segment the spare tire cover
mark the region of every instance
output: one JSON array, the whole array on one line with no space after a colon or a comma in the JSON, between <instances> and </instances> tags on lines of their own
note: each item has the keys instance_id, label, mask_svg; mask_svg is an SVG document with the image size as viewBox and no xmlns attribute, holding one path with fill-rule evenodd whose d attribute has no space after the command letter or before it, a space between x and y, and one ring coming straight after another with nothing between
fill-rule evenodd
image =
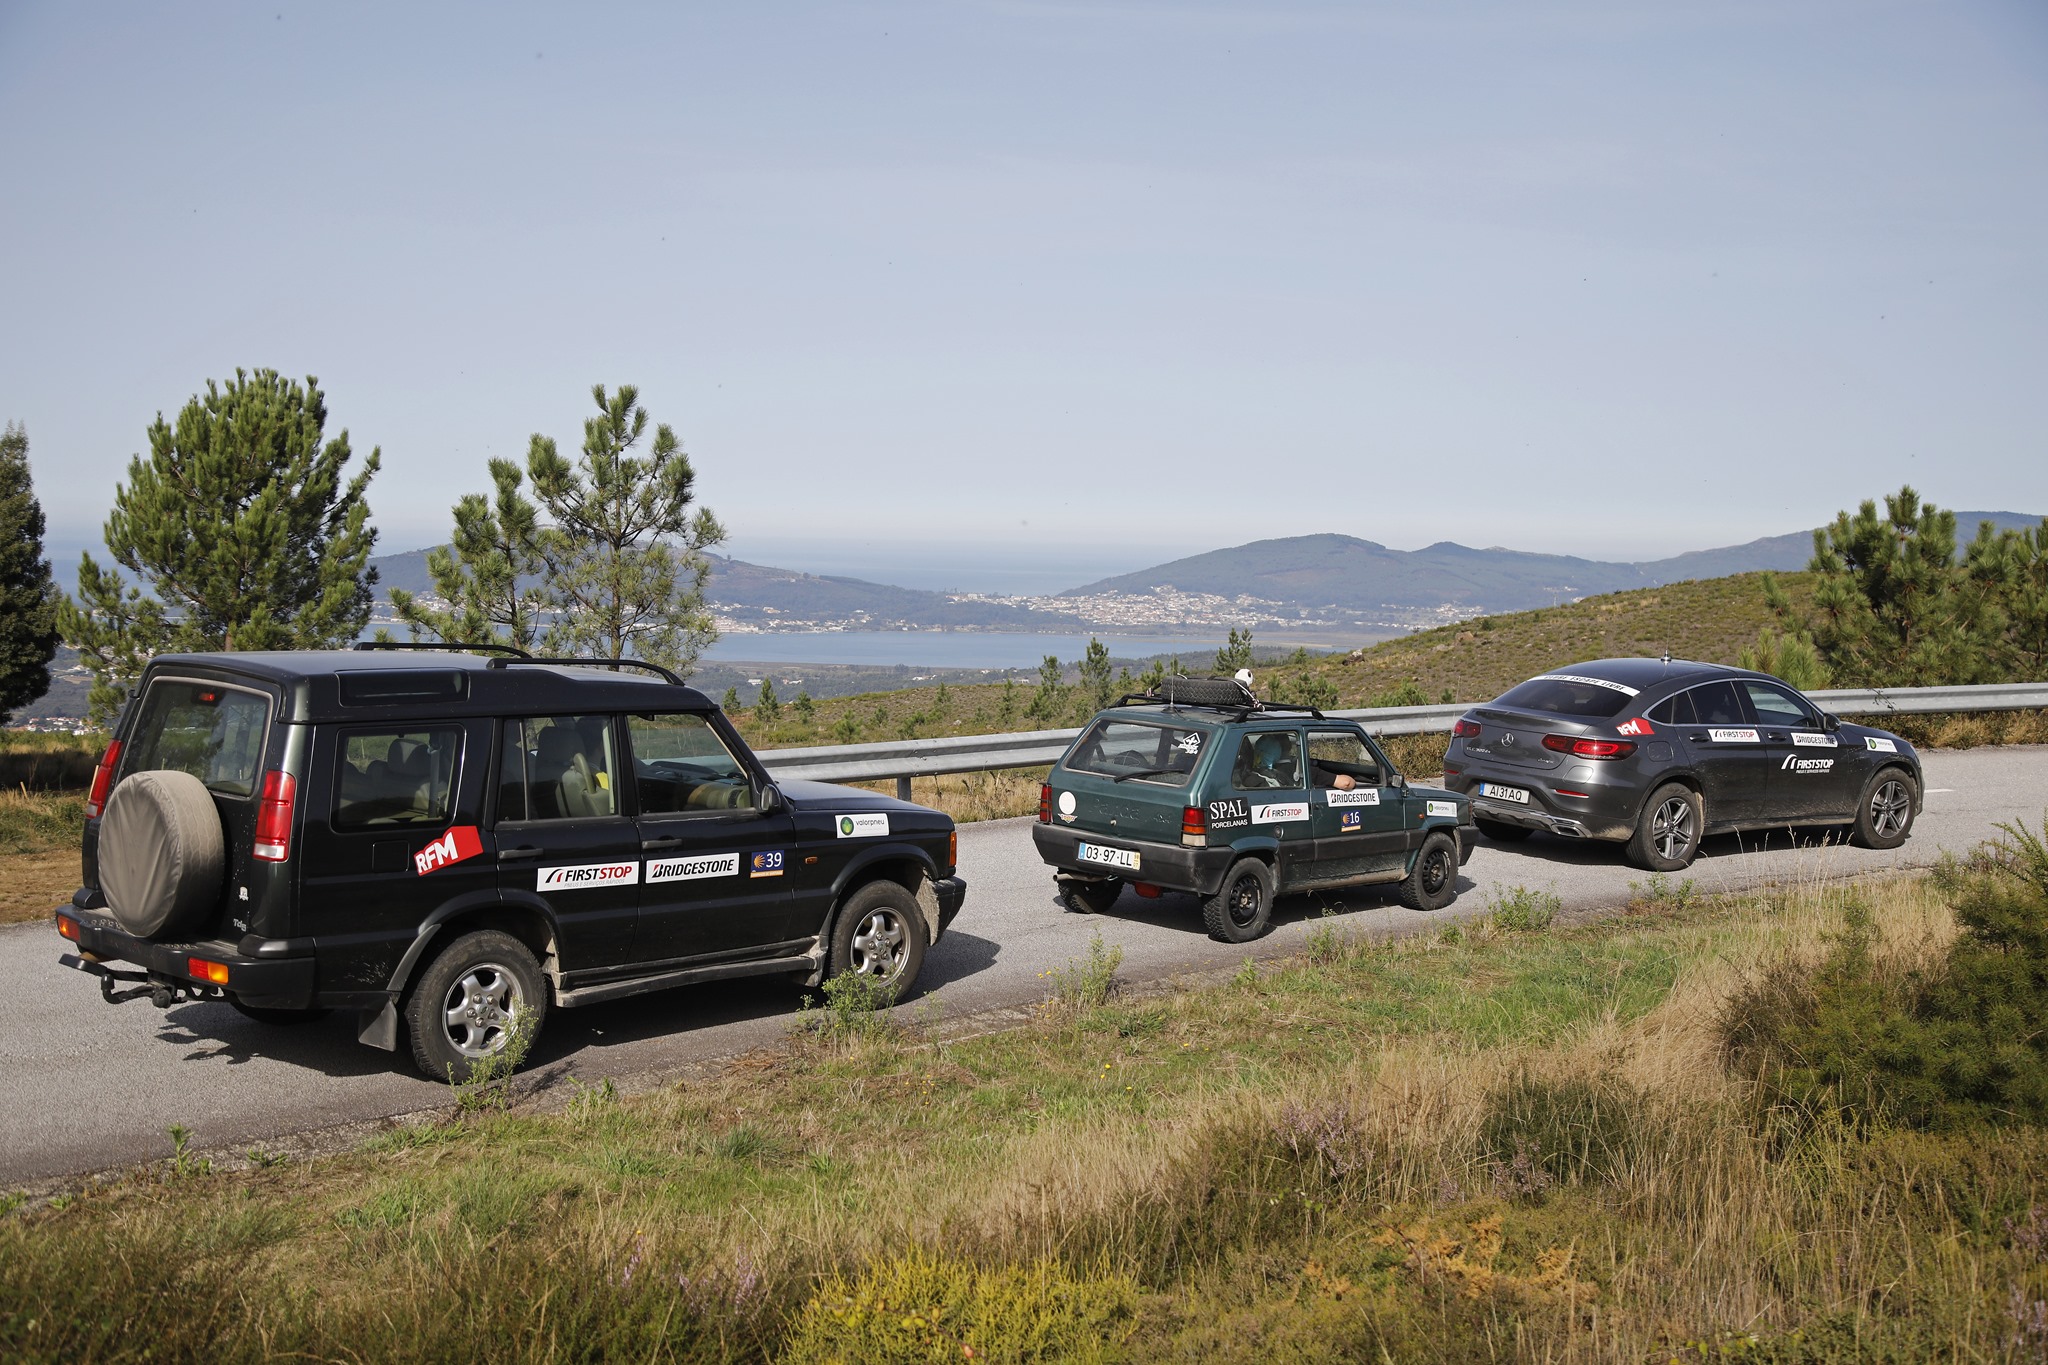
<instances>
[{"instance_id":1,"label":"spare tire cover","mask_svg":"<svg viewBox=\"0 0 2048 1365\"><path fill-rule=\"evenodd\" d=\"M113 792L102 817L98 839L99 885L119 925L134 936L152 938L177 934L218 903L222 888L225 859L224 830L212 794L198 778L175 770L137 772L121 781Z\"/></svg>"}]
</instances>

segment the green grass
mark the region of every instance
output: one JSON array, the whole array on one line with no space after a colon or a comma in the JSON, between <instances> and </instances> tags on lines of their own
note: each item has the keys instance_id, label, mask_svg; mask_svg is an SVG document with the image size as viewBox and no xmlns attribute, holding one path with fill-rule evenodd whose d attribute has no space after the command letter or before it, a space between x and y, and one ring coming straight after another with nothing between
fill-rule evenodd
<instances>
[{"instance_id":1,"label":"green grass","mask_svg":"<svg viewBox=\"0 0 2048 1365\"><path fill-rule=\"evenodd\" d=\"M1071 999L1032 1026L951 1044L915 1029L797 1030L783 1047L643 1097L587 1084L557 1113L489 1112L385 1135L348 1155L226 1173L187 1163L0 1217L0 1357L15 1359L953 1360L1990 1359L2025 1357L2033 1303L2048 1296L2036 1227L2048 1227L2048 1139L2026 1127L1952 1137L1816 1130L1788 1149L1750 1131L1744 1084L1724 1071L1714 1019L1742 981L1772 962L1817 959L1841 925L1841 896L1796 886L1743 902L1644 896L1629 916L1592 926L1478 930L1383 945L1332 933L1307 957L1213 986ZM1954 925L1924 881L1866 885L1878 952L1905 969L1940 953Z\"/></svg>"},{"instance_id":2,"label":"green grass","mask_svg":"<svg viewBox=\"0 0 2048 1365\"><path fill-rule=\"evenodd\" d=\"M13 790L0 789L0 855L41 853L77 847L84 822L85 794L80 792L35 792L17 788Z\"/></svg>"}]
</instances>

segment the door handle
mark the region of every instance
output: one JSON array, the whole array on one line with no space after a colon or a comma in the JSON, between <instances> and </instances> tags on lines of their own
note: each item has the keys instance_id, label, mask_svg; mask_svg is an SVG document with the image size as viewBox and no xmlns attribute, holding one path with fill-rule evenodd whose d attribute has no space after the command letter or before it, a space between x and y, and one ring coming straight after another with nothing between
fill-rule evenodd
<instances>
[{"instance_id":1,"label":"door handle","mask_svg":"<svg viewBox=\"0 0 2048 1365\"><path fill-rule=\"evenodd\" d=\"M1783 743L1788 741L1787 734L1780 732L1770 732L1765 736L1770 742Z\"/></svg>"},{"instance_id":2,"label":"door handle","mask_svg":"<svg viewBox=\"0 0 2048 1365\"><path fill-rule=\"evenodd\" d=\"M676 848L684 842L680 837L672 836L664 836L642 840L640 847L645 852L656 852Z\"/></svg>"},{"instance_id":3,"label":"door handle","mask_svg":"<svg viewBox=\"0 0 2048 1365\"><path fill-rule=\"evenodd\" d=\"M498 855L500 861L510 861L538 857L545 851L538 846L519 846L515 847L500 849Z\"/></svg>"}]
</instances>

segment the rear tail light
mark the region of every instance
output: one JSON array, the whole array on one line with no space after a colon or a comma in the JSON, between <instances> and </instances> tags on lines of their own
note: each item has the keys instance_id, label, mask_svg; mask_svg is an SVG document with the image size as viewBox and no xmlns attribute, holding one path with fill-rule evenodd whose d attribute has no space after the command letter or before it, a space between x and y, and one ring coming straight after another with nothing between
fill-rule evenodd
<instances>
[{"instance_id":1,"label":"rear tail light","mask_svg":"<svg viewBox=\"0 0 2048 1365\"><path fill-rule=\"evenodd\" d=\"M188 958L187 971L195 979L218 985L226 985L229 979L229 969L226 964L215 962L200 958Z\"/></svg>"},{"instance_id":2,"label":"rear tail light","mask_svg":"<svg viewBox=\"0 0 2048 1365\"><path fill-rule=\"evenodd\" d=\"M1042 783L1041 786L1038 815L1038 822L1050 824L1051 820L1052 798L1051 789L1049 783Z\"/></svg>"},{"instance_id":3,"label":"rear tail light","mask_svg":"<svg viewBox=\"0 0 2048 1365\"><path fill-rule=\"evenodd\" d=\"M296 783L292 775L280 770L272 770L266 774L258 807L254 840L253 855L257 860L281 862L288 858L295 800Z\"/></svg>"},{"instance_id":4,"label":"rear tail light","mask_svg":"<svg viewBox=\"0 0 2048 1365\"><path fill-rule=\"evenodd\" d=\"M1184 807L1182 827L1182 841L1184 845L1201 847L1206 845L1206 814L1204 808L1197 806Z\"/></svg>"},{"instance_id":5,"label":"rear tail light","mask_svg":"<svg viewBox=\"0 0 2048 1365\"><path fill-rule=\"evenodd\" d=\"M1637 746L1631 741L1581 738L1553 734L1544 736L1543 746L1553 751L1581 758L1604 760L1625 759L1633 754Z\"/></svg>"},{"instance_id":6,"label":"rear tail light","mask_svg":"<svg viewBox=\"0 0 2048 1365\"><path fill-rule=\"evenodd\" d=\"M85 810L86 819L94 819L102 814L112 785L113 775L118 764L123 742L116 740L110 743L95 770Z\"/></svg>"},{"instance_id":7,"label":"rear tail light","mask_svg":"<svg viewBox=\"0 0 2048 1365\"><path fill-rule=\"evenodd\" d=\"M1481 726L1478 722L1465 718L1461 718L1454 723L1452 734L1457 738L1476 738L1481 732Z\"/></svg>"}]
</instances>

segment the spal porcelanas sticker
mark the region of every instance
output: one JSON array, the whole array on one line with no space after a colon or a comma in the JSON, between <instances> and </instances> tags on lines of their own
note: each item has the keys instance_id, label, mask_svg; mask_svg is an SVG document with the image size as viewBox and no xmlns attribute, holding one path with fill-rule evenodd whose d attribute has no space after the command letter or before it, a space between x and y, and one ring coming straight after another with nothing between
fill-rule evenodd
<instances>
[{"instance_id":1,"label":"spal porcelanas sticker","mask_svg":"<svg viewBox=\"0 0 2048 1365\"><path fill-rule=\"evenodd\" d=\"M1760 743L1758 730L1746 728L1711 728L1708 733L1712 741L1718 743Z\"/></svg>"},{"instance_id":2,"label":"spal porcelanas sticker","mask_svg":"<svg viewBox=\"0 0 2048 1365\"><path fill-rule=\"evenodd\" d=\"M1327 805L1334 808L1345 807L1378 806L1380 802L1380 790L1375 787L1346 790L1332 789L1326 792Z\"/></svg>"},{"instance_id":3,"label":"spal porcelanas sticker","mask_svg":"<svg viewBox=\"0 0 2048 1365\"><path fill-rule=\"evenodd\" d=\"M1892 739L1875 736L1865 736L1865 742L1868 750L1889 753L1896 753L1898 748Z\"/></svg>"},{"instance_id":4,"label":"spal porcelanas sticker","mask_svg":"<svg viewBox=\"0 0 2048 1365\"><path fill-rule=\"evenodd\" d=\"M1791 740L1794 745L1800 747L1837 747L1837 739L1831 734L1806 731L1792 731Z\"/></svg>"},{"instance_id":5,"label":"spal porcelanas sticker","mask_svg":"<svg viewBox=\"0 0 2048 1365\"><path fill-rule=\"evenodd\" d=\"M675 858L648 860L645 870L645 880L649 885L676 881L737 876L739 869L739 853L731 852Z\"/></svg>"},{"instance_id":6,"label":"spal porcelanas sticker","mask_svg":"<svg viewBox=\"0 0 2048 1365\"><path fill-rule=\"evenodd\" d=\"M1308 818L1309 809L1306 803L1281 803L1255 806L1252 813L1253 822L1258 824L1277 823Z\"/></svg>"},{"instance_id":7,"label":"spal porcelanas sticker","mask_svg":"<svg viewBox=\"0 0 2048 1365\"><path fill-rule=\"evenodd\" d=\"M1207 824L1211 830L1224 830L1243 827L1250 823L1250 805L1242 798L1215 799L1207 803Z\"/></svg>"},{"instance_id":8,"label":"spal porcelanas sticker","mask_svg":"<svg viewBox=\"0 0 2048 1365\"><path fill-rule=\"evenodd\" d=\"M1433 817L1455 817L1457 813L1457 807L1455 802L1430 800L1426 804L1427 815Z\"/></svg>"},{"instance_id":9,"label":"spal porcelanas sticker","mask_svg":"<svg viewBox=\"0 0 2048 1365\"><path fill-rule=\"evenodd\" d=\"M640 866L637 861L543 868L537 870L537 890L586 889L611 885L634 885L640 881Z\"/></svg>"},{"instance_id":10,"label":"spal porcelanas sticker","mask_svg":"<svg viewBox=\"0 0 2048 1365\"><path fill-rule=\"evenodd\" d=\"M844 838L885 836L889 834L889 816L885 813L865 813L839 816L835 826L837 837Z\"/></svg>"}]
</instances>

